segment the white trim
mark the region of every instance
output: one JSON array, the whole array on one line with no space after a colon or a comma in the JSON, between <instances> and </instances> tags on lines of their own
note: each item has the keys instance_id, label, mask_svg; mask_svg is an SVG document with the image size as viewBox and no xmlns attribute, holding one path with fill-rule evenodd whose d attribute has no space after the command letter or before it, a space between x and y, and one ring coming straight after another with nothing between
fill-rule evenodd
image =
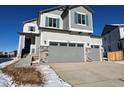
<instances>
[{"instance_id":1,"label":"white trim","mask_svg":"<svg viewBox=\"0 0 124 93\"><path fill-rule=\"evenodd\" d=\"M71 28L68 30L79 32L84 32L89 33L93 33L93 31L91 30L85 30L73 28Z\"/></svg>"},{"instance_id":2,"label":"white trim","mask_svg":"<svg viewBox=\"0 0 124 93\"><path fill-rule=\"evenodd\" d=\"M48 16L45 16L48 17L48 26L49 28L58 28L59 29L60 28L60 21L59 21L59 28L57 27L57 19L59 19L60 20L60 18L53 18L53 17L48 17ZM51 18L52 19L52 26L49 26L49 23L50 22L49 19ZM56 27L53 26L54 23L53 22L54 19L56 20ZM46 20L46 19L45 19ZM46 22L46 21L45 22ZM45 24L46 24L46 23ZM46 27L46 26L45 27Z\"/></svg>"},{"instance_id":3,"label":"white trim","mask_svg":"<svg viewBox=\"0 0 124 93\"><path fill-rule=\"evenodd\" d=\"M42 19L40 23L40 27L46 27L47 28L45 25L45 18L47 17L50 18L48 17L53 18L59 19L59 28L56 29L63 29L63 21L60 15L53 14L49 13L43 13L42 15ZM50 27L49 26L49 28L50 28ZM55 28L55 27L54 26L54 28Z\"/></svg>"},{"instance_id":4,"label":"white trim","mask_svg":"<svg viewBox=\"0 0 124 93\"><path fill-rule=\"evenodd\" d=\"M76 25L84 26L88 26L85 24L81 24L77 23Z\"/></svg>"},{"instance_id":5,"label":"white trim","mask_svg":"<svg viewBox=\"0 0 124 93\"><path fill-rule=\"evenodd\" d=\"M81 23L82 24L78 23L75 25L87 26L86 23L86 17L87 14L86 13L76 12L76 13L81 15ZM85 24L82 23L82 15L84 15L85 17ZM78 21L77 20L77 22L78 22Z\"/></svg>"},{"instance_id":6,"label":"white trim","mask_svg":"<svg viewBox=\"0 0 124 93\"><path fill-rule=\"evenodd\" d=\"M22 36L19 36L19 41L18 50L17 57L21 57L21 40Z\"/></svg>"},{"instance_id":7,"label":"white trim","mask_svg":"<svg viewBox=\"0 0 124 93\"><path fill-rule=\"evenodd\" d=\"M40 24L39 22L39 27L41 27L43 23L43 14L40 14L40 20L39 18L40 22L39 20Z\"/></svg>"},{"instance_id":8,"label":"white trim","mask_svg":"<svg viewBox=\"0 0 124 93\"><path fill-rule=\"evenodd\" d=\"M62 40L48 40L48 43L53 42L63 42L64 44L64 42L68 43L68 41Z\"/></svg>"},{"instance_id":9,"label":"white trim","mask_svg":"<svg viewBox=\"0 0 124 93\"><path fill-rule=\"evenodd\" d=\"M75 13L86 15L88 13L83 13L78 11L78 12Z\"/></svg>"},{"instance_id":10,"label":"white trim","mask_svg":"<svg viewBox=\"0 0 124 93\"><path fill-rule=\"evenodd\" d=\"M70 14L71 16L71 11L69 9L69 30L71 27L71 19L70 16L71 18Z\"/></svg>"},{"instance_id":11,"label":"white trim","mask_svg":"<svg viewBox=\"0 0 124 93\"><path fill-rule=\"evenodd\" d=\"M93 29L93 18L91 13L91 28ZM88 21L89 22L89 18ZM89 25L90 25L89 23L88 26ZM88 17L89 17L89 16L88 15Z\"/></svg>"},{"instance_id":12,"label":"white trim","mask_svg":"<svg viewBox=\"0 0 124 93\"><path fill-rule=\"evenodd\" d=\"M96 45L101 46L103 44L99 44L93 43L91 41L90 45Z\"/></svg>"},{"instance_id":13,"label":"white trim","mask_svg":"<svg viewBox=\"0 0 124 93\"><path fill-rule=\"evenodd\" d=\"M86 44L88 42L83 42L71 41L59 40L48 40L48 46L50 42L60 42L67 43L71 43L82 44Z\"/></svg>"},{"instance_id":14,"label":"white trim","mask_svg":"<svg viewBox=\"0 0 124 93\"><path fill-rule=\"evenodd\" d=\"M31 44L30 47L30 56L32 54L36 54L36 45L35 44ZM31 52L33 52L32 49L34 49L34 53Z\"/></svg>"},{"instance_id":15,"label":"white trim","mask_svg":"<svg viewBox=\"0 0 124 93\"><path fill-rule=\"evenodd\" d=\"M71 41L67 43L75 43L82 44L86 44L86 42L79 42L75 41Z\"/></svg>"},{"instance_id":16,"label":"white trim","mask_svg":"<svg viewBox=\"0 0 124 93\"><path fill-rule=\"evenodd\" d=\"M84 51L84 62L88 61L87 60L87 59L86 56L87 58L86 52L86 48L87 46L88 45L84 44L84 49L83 47Z\"/></svg>"},{"instance_id":17,"label":"white trim","mask_svg":"<svg viewBox=\"0 0 124 93\"><path fill-rule=\"evenodd\" d=\"M51 28L56 29L60 29L62 28L52 27L49 26L44 28Z\"/></svg>"}]
</instances>

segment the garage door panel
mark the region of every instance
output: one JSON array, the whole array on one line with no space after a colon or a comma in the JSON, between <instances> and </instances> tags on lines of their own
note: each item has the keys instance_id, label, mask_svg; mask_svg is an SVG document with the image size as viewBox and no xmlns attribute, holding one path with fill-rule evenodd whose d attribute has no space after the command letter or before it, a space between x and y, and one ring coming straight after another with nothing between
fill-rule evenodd
<instances>
[{"instance_id":1,"label":"garage door panel","mask_svg":"<svg viewBox=\"0 0 124 93\"><path fill-rule=\"evenodd\" d=\"M48 53L48 61L51 62L80 62L84 61L84 57L82 56L84 56L84 52L83 49L84 51L83 47L76 47L62 46L49 46Z\"/></svg>"}]
</instances>

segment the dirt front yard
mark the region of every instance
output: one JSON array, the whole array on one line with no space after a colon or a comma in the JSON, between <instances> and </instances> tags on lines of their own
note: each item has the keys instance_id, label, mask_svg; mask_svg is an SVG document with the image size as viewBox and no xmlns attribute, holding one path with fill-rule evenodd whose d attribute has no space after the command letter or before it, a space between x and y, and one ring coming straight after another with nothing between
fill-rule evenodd
<instances>
[{"instance_id":1,"label":"dirt front yard","mask_svg":"<svg viewBox=\"0 0 124 93\"><path fill-rule=\"evenodd\" d=\"M44 75L40 73L40 72L36 70L37 69L32 67L30 68L26 68L22 67L18 68L14 65L16 64L13 64L9 65L6 67L2 69L2 71L3 73L9 75L7 76L11 76L14 82L15 83L20 85L23 84L33 84L40 85L45 83Z\"/></svg>"}]
</instances>

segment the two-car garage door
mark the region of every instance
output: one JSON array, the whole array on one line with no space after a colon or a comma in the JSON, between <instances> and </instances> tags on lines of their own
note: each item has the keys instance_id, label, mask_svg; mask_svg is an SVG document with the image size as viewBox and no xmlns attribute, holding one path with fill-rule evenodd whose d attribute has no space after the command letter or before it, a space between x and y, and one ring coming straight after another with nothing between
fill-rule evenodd
<instances>
[{"instance_id":1,"label":"two-car garage door","mask_svg":"<svg viewBox=\"0 0 124 93\"><path fill-rule=\"evenodd\" d=\"M48 50L48 62L80 62L84 61L84 49L83 44L75 43L70 43L56 42L50 42L50 44Z\"/></svg>"}]
</instances>

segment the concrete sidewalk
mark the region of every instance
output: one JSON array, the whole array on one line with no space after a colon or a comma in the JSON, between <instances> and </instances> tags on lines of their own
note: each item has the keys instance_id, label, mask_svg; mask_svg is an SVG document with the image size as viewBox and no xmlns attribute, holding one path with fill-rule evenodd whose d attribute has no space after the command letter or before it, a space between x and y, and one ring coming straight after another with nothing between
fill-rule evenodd
<instances>
[{"instance_id":1,"label":"concrete sidewalk","mask_svg":"<svg viewBox=\"0 0 124 93\"><path fill-rule=\"evenodd\" d=\"M117 87L124 86L124 65L122 64L111 63L103 62L97 62L87 63L89 62L83 63L78 63L74 62L76 63L51 63L49 64L57 73L60 77L61 78L73 86L80 87Z\"/></svg>"}]
</instances>

